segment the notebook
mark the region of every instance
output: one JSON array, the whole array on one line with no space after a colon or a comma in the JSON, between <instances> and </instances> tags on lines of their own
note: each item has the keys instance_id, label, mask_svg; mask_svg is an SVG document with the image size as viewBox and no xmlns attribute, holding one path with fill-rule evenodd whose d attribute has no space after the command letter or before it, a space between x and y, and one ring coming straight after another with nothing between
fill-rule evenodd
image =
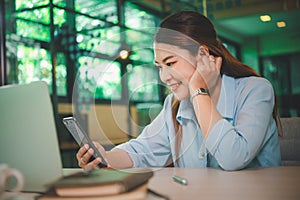
<instances>
[{"instance_id":1,"label":"notebook","mask_svg":"<svg viewBox=\"0 0 300 200\"><path fill-rule=\"evenodd\" d=\"M1 86L0 88L0 163L5 163L12 167L21 171L25 178L24 192L46 192L48 183L56 180L62 176L62 164L61 160L58 140L56 130L52 105L47 84L41 81L37 81L29 84Z\"/></svg>"}]
</instances>

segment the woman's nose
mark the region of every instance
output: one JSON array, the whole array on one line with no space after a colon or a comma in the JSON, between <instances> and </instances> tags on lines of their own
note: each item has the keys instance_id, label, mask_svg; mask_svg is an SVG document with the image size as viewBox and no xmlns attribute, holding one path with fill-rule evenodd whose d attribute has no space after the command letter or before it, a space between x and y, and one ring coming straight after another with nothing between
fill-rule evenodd
<instances>
[{"instance_id":1,"label":"woman's nose","mask_svg":"<svg viewBox=\"0 0 300 200\"><path fill-rule=\"evenodd\" d=\"M169 81L172 77L170 71L170 70L165 67L161 67L160 70L160 77L161 81L165 83Z\"/></svg>"}]
</instances>

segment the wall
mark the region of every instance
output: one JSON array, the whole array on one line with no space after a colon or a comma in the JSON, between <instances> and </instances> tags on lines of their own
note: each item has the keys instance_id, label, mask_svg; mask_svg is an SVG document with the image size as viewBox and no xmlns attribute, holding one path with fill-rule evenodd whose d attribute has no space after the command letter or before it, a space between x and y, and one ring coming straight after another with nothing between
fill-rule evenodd
<instances>
[{"instance_id":1,"label":"wall","mask_svg":"<svg viewBox=\"0 0 300 200\"><path fill-rule=\"evenodd\" d=\"M260 39L260 52L262 56L266 56L275 55L285 54L297 52L300 52L300 35L296 35L290 34L287 36L276 35L272 35L262 36Z\"/></svg>"},{"instance_id":2,"label":"wall","mask_svg":"<svg viewBox=\"0 0 300 200\"><path fill-rule=\"evenodd\" d=\"M259 55L260 49L259 42L259 38L254 37L250 38L246 38L241 35L237 34L236 32L230 31L216 24L215 26L218 35L241 45L241 61L248 65L254 69L258 72L259 72Z\"/></svg>"},{"instance_id":3,"label":"wall","mask_svg":"<svg viewBox=\"0 0 300 200\"><path fill-rule=\"evenodd\" d=\"M242 61L253 68L259 72L259 56L271 56L278 55L289 54L297 52L300 53L300 35L298 34L284 32L281 36L281 34L272 35L272 34L263 35L258 37L245 37L234 32L228 30L223 27L216 25L216 30L219 35L223 37L233 41L241 45L242 49Z\"/></svg>"},{"instance_id":4,"label":"wall","mask_svg":"<svg viewBox=\"0 0 300 200\"><path fill-rule=\"evenodd\" d=\"M248 39L244 41L241 45L242 45L242 61L246 64L248 65L254 69L259 73L260 73L259 66L259 48L258 39L256 38L248 38Z\"/></svg>"}]
</instances>

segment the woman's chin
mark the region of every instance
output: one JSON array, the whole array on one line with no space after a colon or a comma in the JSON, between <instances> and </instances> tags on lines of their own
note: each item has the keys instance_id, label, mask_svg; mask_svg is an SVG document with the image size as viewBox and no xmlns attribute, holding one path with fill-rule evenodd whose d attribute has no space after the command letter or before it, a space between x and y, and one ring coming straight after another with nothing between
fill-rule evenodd
<instances>
[{"instance_id":1,"label":"woman's chin","mask_svg":"<svg viewBox=\"0 0 300 200\"><path fill-rule=\"evenodd\" d=\"M185 99L189 96L187 94L177 93L173 92L174 95L177 100L180 101Z\"/></svg>"}]
</instances>

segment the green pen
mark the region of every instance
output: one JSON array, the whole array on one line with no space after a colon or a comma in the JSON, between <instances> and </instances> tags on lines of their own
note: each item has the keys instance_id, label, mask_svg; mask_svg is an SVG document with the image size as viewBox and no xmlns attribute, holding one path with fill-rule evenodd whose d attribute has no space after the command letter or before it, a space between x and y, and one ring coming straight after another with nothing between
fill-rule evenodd
<instances>
[{"instance_id":1,"label":"green pen","mask_svg":"<svg viewBox=\"0 0 300 200\"><path fill-rule=\"evenodd\" d=\"M188 183L188 181L186 179L179 177L175 175L172 177L174 181L184 185L187 185Z\"/></svg>"}]
</instances>

